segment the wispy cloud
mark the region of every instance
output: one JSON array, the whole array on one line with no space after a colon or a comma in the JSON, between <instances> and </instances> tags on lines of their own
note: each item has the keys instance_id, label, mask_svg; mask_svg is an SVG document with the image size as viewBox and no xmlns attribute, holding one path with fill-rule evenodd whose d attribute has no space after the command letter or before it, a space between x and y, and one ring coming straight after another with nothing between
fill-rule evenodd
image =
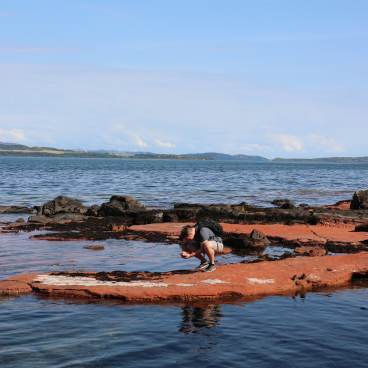
<instances>
[{"instance_id":1,"label":"wispy cloud","mask_svg":"<svg viewBox=\"0 0 368 368\"><path fill-rule=\"evenodd\" d=\"M156 140L155 143L157 145L161 147L172 148L176 148L176 144L166 143L161 142L160 140Z\"/></svg>"},{"instance_id":2,"label":"wispy cloud","mask_svg":"<svg viewBox=\"0 0 368 368\"><path fill-rule=\"evenodd\" d=\"M341 152L345 151L344 145L342 143L338 143L335 139L331 138L329 139L322 136L316 135L312 135L311 137L312 141L319 145L320 147L321 148L327 152Z\"/></svg>"},{"instance_id":3,"label":"wispy cloud","mask_svg":"<svg viewBox=\"0 0 368 368\"><path fill-rule=\"evenodd\" d=\"M264 151L271 150L272 152L272 148L271 147L257 144L246 144L240 148L247 151L258 150Z\"/></svg>"},{"instance_id":4,"label":"wispy cloud","mask_svg":"<svg viewBox=\"0 0 368 368\"><path fill-rule=\"evenodd\" d=\"M19 141L26 141L29 139L25 138L23 130L19 129L13 129L8 131L1 129L0 130L0 139L3 140L8 141L12 140L15 141L10 143L16 143Z\"/></svg>"},{"instance_id":5,"label":"wispy cloud","mask_svg":"<svg viewBox=\"0 0 368 368\"><path fill-rule=\"evenodd\" d=\"M137 134L133 132L126 129L125 126L124 126L120 124L115 124L114 127L115 128L120 130L130 137L130 140L136 145L140 147L147 147L147 144L144 142L142 140Z\"/></svg>"},{"instance_id":6,"label":"wispy cloud","mask_svg":"<svg viewBox=\"0 0 368 368\"><path fill-rule=\"evenodd\" d=\"M272 134L272 139L276 142L283 144L282 148L288 152L299 151L303 150L303 143L302 139L292 135L282 134L274 134L273 136Z\"/></svg>"}]
</instances>

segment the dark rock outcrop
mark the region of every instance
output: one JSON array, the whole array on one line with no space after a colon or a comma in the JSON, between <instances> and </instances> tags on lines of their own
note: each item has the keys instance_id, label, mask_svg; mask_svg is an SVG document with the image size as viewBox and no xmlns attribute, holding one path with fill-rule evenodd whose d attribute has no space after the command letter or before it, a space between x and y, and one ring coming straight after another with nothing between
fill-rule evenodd
<instances>
[{"instance_id":1,"label":"dark rock outcrop","mask_svg":"<svg viewBox=\"0 0 368 368\"><path fill-rule=\"evenodd\" d=\"M81 201L71 198L64 196L58 196L53 200L46 203L41 206L38 215L51 216L59 214L72 213L84 215L88 212L88 207L84 206Z\"/></svg>"},{"instance_id":2,"label":"dark rock outcrop","mask_svg":"<svg viewBox=\"0 0 368 368\"><path fill-rule=\"evenodd\" d=\"M82 215L77 213L58 213L58 214L50 216L41 215L31 216L29 217L28 222L31 223L44 223L42 224L51 223L62 223L66 221L81 221L87 219L87 216Z\"/></svg>"},{"instance_id":3,"label":"dark rock outcrop","mask_svg":"<svg viewBox=\"0 0 368 368\"><path fill-rule=\"evenodd\" d=\"M111 197L109 202L102 204L100 209L97 211L97 215L105 217L108 216L126 216L130 215L132 211L146 211L146 207L140 202L135 200L129 196L121 196L115 195Z\"/></svg>"},{"instance_id":4,"label":"dark rock outcrop","mask_svg":"<svg viewBox=\"0 0 368 368\"><path fill-rule=\"evenodd\" d=\"M142 225L154 223L162 223L163 221L163 212L151 213L153 212L148 212L139 215L135 217L133 222L134 222L135 225Z\"/></svg>"},{"instance_id":5,"label":"dark rock outcrop","mask_svg":"<svg viewBox=\"0 0 368 368\"><path fill-rule=\"evenodd\" d=\"M31 216L28 218L28 222L31 223L40 223L45 224L53 221L48 217L41 215L34 215L36 216Z\"/></svg>"},{"instance_id":6,"label":"dark rock outcrop","mask_svg":"<svg viewBox=\"0 0 368 368\"><path fill-rule=\"evenodd\" d=\"M350 205L350 209L354 210L363 209L368 209L368 190L362 190L354 193L352 201Z\"/></svg>"},{"instance_id":7,"label":"dark rock outcrop","mask_svg":"<svg viewBox=\"0 0 368 368\"><path fill-rule=\"evenodd\" d=\"M96 216L94 217L98 216L98 211L100 210L101 206L97 205L93 205L87 210L86 215L87 216Z\"/></svg>"},{"instance_id":8,"label":"dark rock outcrop","mask_svg":"<svg viewBox=\"0 0 368 368\"><path fill-rule=\"evenodd\" d=\"M16 214L23 213L30 214L38 212L33 208L29 208L24 206L0 206L0 214L6 213L11 214Z\"/></svg>"},{"instance_id":9,"label":"dark rock outcrop","mask_svg":"<svg viewBox=\"0 0 368 368\"><path fill-rule=\"evenodd\" d=\"M368 232L368 222L361 224L355 227L355 231L358 232Z\"/></svg>"},{"instance_id":10,"label":"dark rock outcrop","mask_svg":"<svg viewBox=\"0 0 368 368\"><path fill-rule=\"evenodd\" d=\"M254 229L250 235L250 238L257 240L258 240L262 241L265 245L269 245L272 243L267 239L266 235L262 232L256 229Z\"/></svg>"},{"instance_id":11,"label":"dark rock outcrop","mask_svg":"<svg viewBox=\"0 0 368 368\"><path fill-rule=\"evenodd\" d=\"M277 206L281 206L280 207L285 204L287 203L295 205L295 201L294 201L287 199L276 199L274 200L270 203Z\"/></svg>"},{"instance_id":12,"label":"dark rock outcrop","mask_svg":"<svg viewBox=\"0 0 368 368\"><path fill-rule=\"evenodd\" d=\"M293 209L297 207L293 204L288 202L283 204L282 204L280 208L283 209Z\"/></svg>"},{"instance_id":13,"label":"dark rock outcrop","mask_svg":"<svg viewBox=\"0 0 368 368\"><path fill-rule=\"evenodd\" d=\"M248 237L243 234L231 234L230 237L224 238L223 241L224 246L227 247L239 250L243 250L253 252L259 253L265 249L265 244L260 240L255 239Z\"/></svg>"}]
</instances>

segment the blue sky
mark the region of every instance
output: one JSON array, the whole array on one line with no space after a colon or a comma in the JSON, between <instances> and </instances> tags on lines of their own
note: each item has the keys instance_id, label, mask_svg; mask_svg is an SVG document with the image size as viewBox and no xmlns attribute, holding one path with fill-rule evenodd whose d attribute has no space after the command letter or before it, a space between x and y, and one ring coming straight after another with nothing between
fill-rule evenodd
<instances>
[{"instance_id":1,"label":"blue sky","mask_svg":"<svg viewBox=\"0 0 368 368\"><path fill-rule=\"evenodd\" d=\"M17 142L32 146L50 146L60 148L111 149L168 153L221 152L235 154L259 155L270 158L289 157L367 156L368 114L368 21L368 0L301 0L151 1L82 1L0 0L0 141Z\"/></svg>"}]
</instances>

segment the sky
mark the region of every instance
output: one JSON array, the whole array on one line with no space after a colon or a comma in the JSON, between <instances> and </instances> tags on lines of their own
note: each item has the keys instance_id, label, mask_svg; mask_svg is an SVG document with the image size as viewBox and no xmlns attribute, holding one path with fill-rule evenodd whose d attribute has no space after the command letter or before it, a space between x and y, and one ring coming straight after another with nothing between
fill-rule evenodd
<instances>
[{"instance_id":1,"label":"sky","mask_svg":"<svg viewBox=\"0 0 368 368\"><path fill-rule=\"evenodd\" d=\"M347 156L368 156L368 0L136 0L14 0L10 1L0 0L0 141L50 147L140 151L172 154L214 152L290 158L305 158Z\"/></svg>"}]
</instances>

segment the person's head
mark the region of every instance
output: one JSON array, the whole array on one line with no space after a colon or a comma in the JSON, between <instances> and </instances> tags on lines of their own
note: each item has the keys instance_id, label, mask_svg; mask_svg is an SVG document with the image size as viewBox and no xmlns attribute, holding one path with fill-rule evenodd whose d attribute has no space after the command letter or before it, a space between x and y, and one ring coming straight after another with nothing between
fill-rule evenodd
<instances>
[{"instance_id":1,"label":"person's head","mask_svg":"<svg viewBox=\"0 0 368 368\"><path fill-rule=\"evenodd\" d=\"M189 241L194 239L195 233L195 228L189 227L191 226L186 226L186 227L182 229L181 234L181 238Z\"/></svg>"}]
</instances>

